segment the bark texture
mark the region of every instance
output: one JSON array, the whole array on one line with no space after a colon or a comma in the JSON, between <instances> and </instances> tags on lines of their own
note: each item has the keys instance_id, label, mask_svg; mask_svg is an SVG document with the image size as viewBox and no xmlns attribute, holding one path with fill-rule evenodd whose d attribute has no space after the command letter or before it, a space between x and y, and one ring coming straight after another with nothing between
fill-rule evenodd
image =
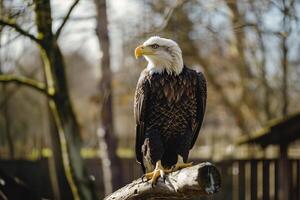
<instances>
[{"instance_id":1,"label":"bark texture","mask_svg":"<svg viewBox=\"0 0 300 200\"><path fill-rule=\"evenodd\" d=\"M101 120L101 130L98 131L100 138L102 146L100 147L102 151L102 155L101 155L105 186L105 193L108 194L117 189L123 184L122 175L122 171L121 162L116 153L117 145L117 139L114 134L113 116L112 93L112 74L110 66L110 48L108 28L107 8L106 4L106 0L95 0L96 7L97 11L97 25L96 32L98 37L100 48L102 52L101 65L101 79L100 83L101 99L101 106L100 110Z\"/></svg>"},{"instance_id":2,"label":"bark texture","mask_svg":"<svg viewBox=\"0 0 300 200\"><path fill-rule=\"evenodd\" d=\"M156 186L152 187L151 183L143 181L141 178L136 180L120 189L112 194L106 197L105 200L134 200L141 199L145 200L150 199L191 199L197 197L206 196L214 194L218 192L221 186L221 177L219 172L217 168L211 164L207 162L197 165L174 172L166 176L165 184L160 178Z\"/></svg>"},{"instance_id":3,"label":"bark texture","mask_svg":"<svg viewBox=\"0 0 300 200\"><path fill-rule=\"evenodd\" d=\"M47 93L53 97L49 101L49 106L53 116L54 121L56 125L58 135L52 139L60 144L60 147L64 169L68 183L72 192L73 198L77 200L82 199L88 200L93 199L93 192L84 165L83 160L80 155L81 146L80 129L71 102L68 90L65 69L65 65L62 53L58 44L56 35L52 29L52 21L50 0L34 0L35 6L36 22L38 34L38 38L41 43L40 48L44 65L44 69L47 88Z\"/></svg>"}]
</instances>

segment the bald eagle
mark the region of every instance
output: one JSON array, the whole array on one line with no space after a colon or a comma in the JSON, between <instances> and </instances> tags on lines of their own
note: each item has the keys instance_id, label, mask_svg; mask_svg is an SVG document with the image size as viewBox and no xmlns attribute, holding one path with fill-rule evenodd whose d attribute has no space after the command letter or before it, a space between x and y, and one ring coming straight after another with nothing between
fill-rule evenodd
<instances>
[{"instance_id":1,"label":"bald eagle","mask_svg":"<svg viewBox=\"0 0 300 200\"><path fill-rule=\"evenodd\" d=\"M142 71L138 81L135 93L134 110L134 114L136 122L136 144L135 148L137 161L141 164L144 175L152 184L156 183L159 177L165 178L165 174L182 168L191 166L193 163L187 163L189 152L195 143L199 133L205 113L207 90L205 77L201 72L197 72L184 66L182 57L182 53L177 43L172 40L154 36L147 40L135 49L135 56L137 58L143 55L148 62L146 69Z\"/></svg>"}]
</instances>

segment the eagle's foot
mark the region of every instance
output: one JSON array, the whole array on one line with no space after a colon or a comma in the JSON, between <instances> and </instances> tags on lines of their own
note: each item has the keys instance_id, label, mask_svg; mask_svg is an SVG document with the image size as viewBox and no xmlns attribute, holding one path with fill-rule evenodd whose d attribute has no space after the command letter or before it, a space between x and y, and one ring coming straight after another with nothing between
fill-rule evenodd
<instances>
[{"instance_id":1,"label":"eagle's foot","mask_svg":"<svg viewBox=\"0 0 300 200\"><path fill-rule=\"evenodd\" d=\"M172 170L172 172L185 168L190 167L194 164L192 163L194 162L184 163L183 158L179 155L178 154L178 159L176 165L175 163L175 167L174 165L171 170Z\"/></svg>"},{"instance_id":2,"label":"eagle's foot","mask_svg":"<svg viewBox=\"0 0 300 200\"><path fill-rule=\"evenodd\" d=\"M156 164L156 166L153 172L147 173L142 176L142 180L144 180L144 178L151 183L152 187L155 185L156 185L158 178L161 177L165 183L166 175L164 174L169 173L173 170L169 169L164 169L162 166L160 161L159 160Z\"/></svg>"}]
</instances>

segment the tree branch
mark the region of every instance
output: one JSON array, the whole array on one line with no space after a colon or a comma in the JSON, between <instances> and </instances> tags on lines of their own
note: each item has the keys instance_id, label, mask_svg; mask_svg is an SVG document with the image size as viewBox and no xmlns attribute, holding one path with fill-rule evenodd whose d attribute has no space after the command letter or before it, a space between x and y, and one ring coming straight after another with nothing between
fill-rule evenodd
<instances>
[{"instance_id":1,"label":"tree branch","mask_svg":"<svg viewBox=\"0 0 300 200\"><path fill-rule=\"evenodd\" d=\"M169 8L165 8L169 10L164 14L162 23L159 26L145 32L141 33L142 36L147 35L161 32L162 31L166 28L172 16L175 9L181 6L188 1L184 0L177 0L176 4L173 6Z\"/></svg>"},{"instance_id":2,"label":"tree branch","mask_svg":"<svg viewBox=\"0 0 300 200\"><path fill-rule=\"evenodd\" d=\"M8 20L8 21L1 19L0 20L0 25L5 26L11 27L12 28L19 33L24 36L27 37L38 44L41 45L41 43L42 43L40 39L39 39L35 36L27 31L24 30L17 24Z\"/></svg>"},{"instance_id":3,"label":"tree branch","mask_svg":"<svg viewBox=\"0 0 300 200\"><path fill-rule=\"evenodd\" d=\"M39 81L29 78L22 76L17 76L9 74L10 75L6 74L7 75L0 75L0 82L5 83L14 83L26 86L31 88L46 95L51 97L52 95L48 93L47 89L45 84Z\"/></svg>"},{"instance_id":4,"label":"tree branch","mask_svg":"<svg viewBox=\"0 0 300 200\"><path fill-rule=\"evenodd\" d=\"M214 194L220 190L221 184L221 177L219 172L216 167L209 163L205 162L194 166L177 171L167 175L165 183L159 178L157 185L152 188L151 183L143 181L140 179L138 179L118 190L105 198L105 200L120 200L149 199L189 199L197 197L210 195Z\"/></svg>"},{"instance_id":5,"label":"tree branch","mask_svg":"<svg viewBox=\"0 0 300 200\"><path fill-rule=\"evenodd\" d=\"M235 121L238 126L241 130L243 132L247 131L248 130L247 121L243 113L240 108L240 105L237 105L232 102L227 94L224 90L222 86L216 79L213 72L212 71L210 66L211 66L208 60L204 59L201 55L197 55L196 60L203 68L205 72L206 77L209 83L213 84L212 85L220 95L220 96L223 101L224 106L229 109L232 113L235 119Z\"/></svg>"},{"instance_id":6,"label":"tree branch","mask_svg":"<svg viewBox=\"0 0 300 200\"><path fill-rule=\"evenodd\" d=\"M64 18L62 23L58 29L57 30L55 34L56 38L58 38L61 32L68 20L72 12L76 6L79 2L79 0L75 0L71 6L68 12Z\"/></svg>"},{"instance_id":7,"label":"tree branch","mask_svg":"<svg viewBox=\"0 0 300 200\"><path fill-rule=\"evenodd\" d=\"M6 96L3 101L0 102L0 113L1 111L5 106L10 99L20 88L19 86L21 85L18 85L18 86L14 88L9 91L7 91L5 96ZM28 72L28 76L32 77L33 76L37 73L37 69L35 69L29 73ZM0 73L0 77L2 75L4 75ZM22 69L21 67L18 69ZM18 65L20 65L19 63Z\"/></svg>"}]
</instances>

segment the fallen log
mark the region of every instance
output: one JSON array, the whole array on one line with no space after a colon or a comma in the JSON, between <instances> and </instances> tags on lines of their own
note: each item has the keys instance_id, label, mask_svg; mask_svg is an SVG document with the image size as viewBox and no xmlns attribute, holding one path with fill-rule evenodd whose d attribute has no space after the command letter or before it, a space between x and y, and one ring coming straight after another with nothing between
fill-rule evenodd
<instances>
[{"instance_id":1,"label":"fallen log","mask_svg":"<svg viewBox=\"0 0 300 200\"><path fill-rule=\"evenodd\" d=\"M164 199L189 199L197 197L206 196L214 194L218 192L221 186L221 176L217 168L210 163L206 162L205 163L201 163L191 167L185 168L181 170L166 175L166 179L164 183L160 177L157 183L153 188L151 183L143 181L141 178L137 179L106 197L105 200L131 200Z\"/></svg>"}]
</instances>

